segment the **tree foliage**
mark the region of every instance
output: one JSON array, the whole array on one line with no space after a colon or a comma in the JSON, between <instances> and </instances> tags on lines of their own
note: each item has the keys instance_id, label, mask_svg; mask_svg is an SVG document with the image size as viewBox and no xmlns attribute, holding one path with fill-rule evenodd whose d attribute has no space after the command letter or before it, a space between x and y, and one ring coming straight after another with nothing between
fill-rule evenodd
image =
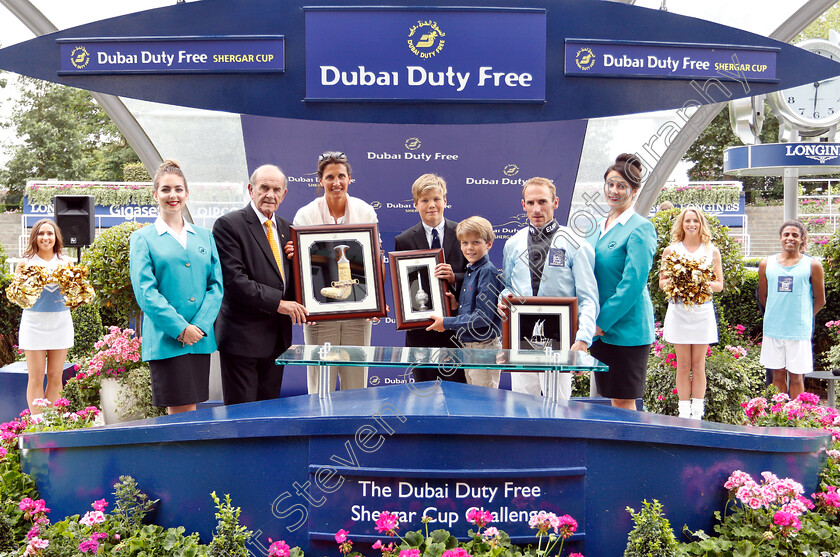
<instances>
[{"instance_id":1,"label":"tree foliage","mask_svg":"<svg viewBox=\"0 0 840 557\"><path fill-rule=\"evenodd\" d=\"M760 199L781 199L783 195L783 181L778 177L742 177L736 178L723 174L723 153L726 148L741 145L741 141L735 135L731 128L729 120L729 109L728 104L700 135L695 142L686 152L685 159L696 164L688 172L690 180L701 181L716 181L737 179L743 182L748 203ZM778 121L770 114L769 107L766 102L764 109L766 117L760 137L762 143L778 142Z\"/></svg>"},{"instance_id":2,"label":"tree foliage","mask_svg":"<svg viewBox=\"0 0 840 557\"><path fill-rule=\"evenodd\" d=\"M829 39L829 29L840 30L840 4L836 4L824 13L799 34L791 43L795 44L809 38L816 38Z\"/></svg>"},{"instance_id":3,"label":"tree foliage","mask_svg":"<svg viewBox=\"0 0 840 557\"><path fill-rule=\"evenodd\" d=\"M10 159L5 169L0 170L0 183L8 188L6 203L19 203L27 180L43 180L48 179L122 181L122 168L125 163L138 161L138 157L106 114L94 101L88 92L21 76L17 81L21 93L10 121L21 144L6 146Z\"/></svg>"}]
</instances>

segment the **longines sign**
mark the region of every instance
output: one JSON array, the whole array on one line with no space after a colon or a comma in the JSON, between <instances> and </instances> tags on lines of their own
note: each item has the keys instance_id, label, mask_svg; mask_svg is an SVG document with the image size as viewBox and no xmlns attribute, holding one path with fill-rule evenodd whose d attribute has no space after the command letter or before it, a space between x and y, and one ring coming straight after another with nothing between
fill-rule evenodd
<instances>
[{"instance_id":1,"label":"longines sign","mask_svg":"<svg viewBox=\"0 0 840 557\"><path fill-rule=\"evenodd\" d=\"M435 9L341 8L306 8L306 101L344 100L366 100L379 101L402 100L513 102L541 102L545 101L546 35L546 15L543 9ZM335 29L357 29L375 40L348 41L345 33L336 33Z\"/></svg>"}]
</instances>

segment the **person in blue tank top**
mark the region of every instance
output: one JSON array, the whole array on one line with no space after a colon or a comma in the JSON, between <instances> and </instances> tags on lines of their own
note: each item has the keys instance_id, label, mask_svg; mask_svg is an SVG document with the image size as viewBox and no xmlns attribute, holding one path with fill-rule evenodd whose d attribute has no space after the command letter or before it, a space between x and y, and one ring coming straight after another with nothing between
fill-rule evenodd
<instances>
[{"instance_id":1,"label":"person in blue tank top","mask_svg":"<svg viewBox=\"0 0 840 557\"><path fill-rule=\"evenodd\" d=\"M759 301L765 308L762 345L760 363L773 371L773 383L781 393L788 393L792 400L804 391L804 375L813 371L813 360L811 340L815 315L825 304L824 275L822 266L818 261L804 254L807 244L807 231L799 220L788 220L780 228L781 253L766 258L759 264Z\"/></svg>"}]
</instances>

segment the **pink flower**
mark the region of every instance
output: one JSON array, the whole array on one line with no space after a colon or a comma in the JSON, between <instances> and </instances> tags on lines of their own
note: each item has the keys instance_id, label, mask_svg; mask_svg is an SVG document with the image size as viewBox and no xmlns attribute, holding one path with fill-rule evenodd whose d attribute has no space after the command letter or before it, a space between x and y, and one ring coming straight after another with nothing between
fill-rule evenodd
<instances>
[{"instance_id":1,"label":"pink flower","mask_svg":"<svg viewBox=\"0 0 840 557\"><path fill-rule=\"evenodd\" d=\"M478 509L471 509L467 514L467 520L472 523L481 528L492 522L492 512Z\"/></svg>"},{"instance_id":2,"label":"pink flower","mask_svg":"<svg viewBox=\"0 0 840 557\"><path fill-rule=\"evenodd\" d=\"M583 554L576 552L574 553L570 553L568 557L584 557Z\"/></svg>"},{"instance_id":3,"label":"pink flower","mask_svg":"<svg viewBox=\"0 0 840 557\"><path fill-rule=\"evenodd\" d=\"M399 553L398 557L420 557L420 553L419 549L413 548L411 549L405 550L401 550Z\"/></svg>"},{"instance_id":4,"label":"pink flower","mask_svg":"<svg viewBox=\"0 0 840 557\"><path fill-rule=\"evenodd\" d=\"M272 543L272 539L268 538L271 545L269 547L268 557L289 557L290 553L290 547L282 540Z\"/></svg>"},{"instance_id":5,"label":"pink flower","mask_svg":"<svg viewBox=\"0 0 840 557\"><path fill-rule=\"evenodd\" d=\"M568 514L559 517L560 527L560 535L563 539L567 539L569 537L575 532L578 526L577 522Z\"/></svg>"},{"instance_id":6,"label":"pink flower","mask_svg":"<svg viewBox=\"0 0 840 557\"><path fill-rule=\"evenodd\" d=\"M103 499L101 499L92 503L92 508L96 511L104 511L105 507L109 506L108 505L107 501Z\"/></svg>"},{"instance_id":7,"label":"pink flower","mask_svg":"<svg viewBox=\"0 0 840 557\"><path fill-rule=\"evenodd\" d=\"M482 534L483 537L487 539L498 537L500 535L499 530L495 527L488 527L490 528L486 528Z\"/></svg>"},{"instance_id":8,"label":"pink flower","mask_svg":"<svg viewBox=\"0 0 840 557\"><path fill-rule=\"evenodd\" d=\"M735 325L735 330L737 334L743 336L744 332L745 334L746 327L740 324Z\"/></svg>"},{"instance_id":9,"label":"pink flower","mask_svg":"<svg viewBox=\"0 0 840 557\"><path fill-rule=\"evenodd\" d=\"M458 547L451 550L444 551L441 557L471 557L464 548Z\"/></svg>"},{"instance_id":10,"label":"pink flower","mask_svg":"<svg viewBox=\"0 0 840 557\"><path fill-rule=\"evenodd\" d=\"M349 532L343 529L340 529L335 535L335 539L337 543L341 543L346 541L348 536Z\"/></svg>"},{"instance_id":11,"label":"pink flower","mask_svg":"<svg viewBox=\"0 0 840 557\"><path fill-rule=\"evenodd\" d=\"M382 543L381 540L377 540L373 545L372 548L374 549L378 549L382 547Z\"/></svg>"},{"instance_id":12,"label":"pink flower","mask_svg":"<svg viewBox=\"0 0 840 557\"><path fill-rule=\"evenodd\" d=\"M389 535L394 535L399 525L398 516L387 511L382 511L377 519L375 528L377 532L386 533Z\"/></svg>"},{"instance_id":13,"label":"pink flower","mask_svg":"<svg viewBox=\"0 0 840 557\"><path fill-rule=\"evenodd\" d=\"M549 529L553 529L556 534L560 525L560 520L555 514L544 511L539 511L537 515L532 516L529 521L529 527L538 529L538 536L546 533Z\"/></svg>"},{"instance_id":14,"label":"pink flower","mask_svg":"<svg viewBox=\"0 0 840 557\"><path fill-rule=\"evenodd\" d=\"M52 406L62 408L69 406L70 403L68 399L64 398L60 398L54 402Z\"/></svg>"},{"instance_id":15,"label":"pink flower","mask_svg":"<svg viewBox=\"0 0 840 557\"><path fill-rule=\"evenodd\" d=\"M794 399L804 403L812 404L815 405L819 405L820 399L818 395L808 392L803 392Z\"/></svg>"},{"instance_id":16,"label":"pink flower","mask_svg":"<svg viewBox=\"0 0 840 557\"><path fill-rule=\"evenodd\" d=\"M798 518L789 512L781 511L777 511L774 515L774 525L782 526L784 535L786 529L791 529L798 530L801 528L801 524Z\"/></svg>"},{"instance_id":17,"label":"pink flower","mask_svg":"<svg viewBox=\"0 0 840 557\"><path fill-rule=\"evenodd\" d=\"M0 448L0 460L8 454L8 452L5 448L1 447Z\"/></svg>"},{"instance_id":18,"label":"pink flower","mask_svg":"<svg viewBox=\"0 0 840 557\"><path fill-rule=\"evenodd\" d=\"M49 545L49 541L37 537L30 539L24 552L21 557L27 557L37 555L41 555L44 549L46 549Z\"/></svg>"},{"instance_id":19,"label":"pink flower","mask_svg":"<svg viewBox=\"0 0 840 557\"><path fill-rule=\"evenodd\" d=\"M89 511L81 518L79 522L84 525L90 527L96 524L100 524L106 520L105 514L100 511Z\"/></svg>"},{"instance_id":20,"label":"pink flower","mask_svg":"<svg viewBox=\"0 0 840 557\"><path fill-rule=\"evenodd\" d=\"M678 394L677 388L675 388L672 390L672 394L676 394L674 395Z\"/></svg>"},{"instance_id":21,"label":"pink flower","mask_svg":"<svg viewBox=\"0 0 840 557\"><path fill-rule=\"evenodd\" d=\"M98 541L91 539L83 541L79 545L79 550L83 553L89 552L93 554L97 553L99 545Z\"/></svg>"},{"instance_id":22,"label":"pink flower","mask_svg":"<svg viewBox=\"0 0 840 557\"><path fill-rule=\"evenodd\" d=\"M666 398L662 395L658 395L657 398L658 401L662 401Z\"/></svg>"},{"instance_id":23,"label":"pink flower","mask_svg":"<svg viewBox=\"0 0 840 557\"><path fill-rule=\"evenodd\" d=\"M50 406L51 406L51 404L49 400L45 398L37 398L32 401L32 406L38 408L46 408Z\"/></svg>"}]
</instances>

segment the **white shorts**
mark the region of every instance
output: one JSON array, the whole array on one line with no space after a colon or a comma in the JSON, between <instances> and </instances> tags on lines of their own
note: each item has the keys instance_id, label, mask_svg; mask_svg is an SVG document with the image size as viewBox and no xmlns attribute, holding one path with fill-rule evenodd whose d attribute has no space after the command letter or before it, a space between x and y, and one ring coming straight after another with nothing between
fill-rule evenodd
<instances>
[{"instance_id":1,"label":"white shorts","mask_svg":"<svg viewBox=\"0 0 840 557\"><path fill-rule=\"evenodd\" d=\"M795 374L805 374L813 372L813 357L811 340L792 340L778 339L764 336L761 349L760 362L764 367L772 369L784 369Z\"/></svg>"}]
</instances>

